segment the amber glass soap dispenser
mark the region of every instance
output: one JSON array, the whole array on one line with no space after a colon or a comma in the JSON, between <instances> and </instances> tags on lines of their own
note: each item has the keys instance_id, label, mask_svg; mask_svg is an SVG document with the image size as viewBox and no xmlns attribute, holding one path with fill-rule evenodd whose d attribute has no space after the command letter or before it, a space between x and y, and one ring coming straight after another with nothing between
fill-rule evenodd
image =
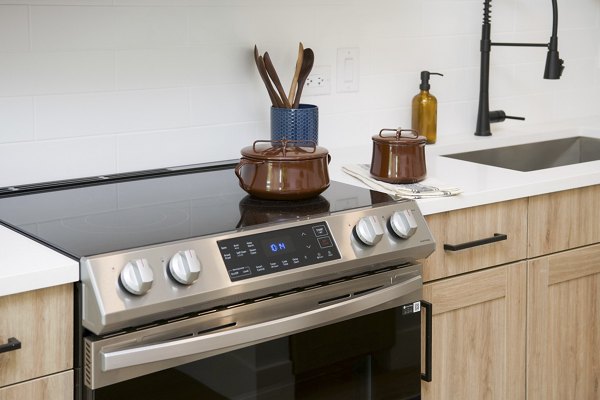
<instances>
[{"instance_id":1,"label":"amber glass soap dispenser","mask_svg":"<svg viewBox=\"0 0 600 400\"><path fill-rule=\"evenodd\" d=\"M430 87L429 80L431 75L438 75L443 76L443 74L434 72L425 71L421 71L420 93L413 97L412 102L412 129L418 131L421 136L424 136L429 144L435 143L437 134L437 99L429 91Z\"/></svg>"}]
</instances>

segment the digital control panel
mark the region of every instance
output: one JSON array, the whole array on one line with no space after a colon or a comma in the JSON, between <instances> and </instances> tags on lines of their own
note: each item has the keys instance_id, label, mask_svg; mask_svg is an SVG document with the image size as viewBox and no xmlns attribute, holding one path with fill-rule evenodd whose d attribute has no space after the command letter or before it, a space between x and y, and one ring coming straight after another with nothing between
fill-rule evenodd
<instances>
[{"instance_id":1,"label":"digital control panel","mask_svg":"<svg viewBox=\"0 0 600 400\"><path fill-rule=\"evenodd\" d=\"M221 255L227 269L231 282L316 264L342 258L336 246L327 223L325 221L301 226L217 241Z\"/></svg>"}]
</instances>

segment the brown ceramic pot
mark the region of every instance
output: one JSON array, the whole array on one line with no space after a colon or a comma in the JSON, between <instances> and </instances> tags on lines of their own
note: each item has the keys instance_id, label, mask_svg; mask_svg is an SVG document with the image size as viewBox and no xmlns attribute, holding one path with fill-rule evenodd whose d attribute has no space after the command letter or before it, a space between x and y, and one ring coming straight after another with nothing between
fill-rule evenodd
<instances>
[{"instance_id":1,"label":"brown ceramic pot","mask_svg":"<svg viewBox=\"0 0 600 400\"><path fill-rule=\"evenodd\" d=\"M313 143L310 147L298 146L299 141L283 140L279 141L271 140L257 140L250 146L246 147L241 150L242 157L235 169L241 187L251 195L262 199L275 200L295 200L311 198L318 195L326 189L329 185L328 165L331 158L327 150ZM301 143L306 145L306 140Z\"/></svg>"},{"instance_id":2,"label":"brown ceramic pot","mask_svg":"<svg viewBox=\"0 0 600 400\"><path fill-rule=\"evenodd\" d=\"M382 129L379 134L372 137L373 143L372 159L370 173L376 179L390 183L416 183L426 178L425 150L426 138L418 135L417 131L409 129L399 129Z\"/></svg>"}]
</instances>

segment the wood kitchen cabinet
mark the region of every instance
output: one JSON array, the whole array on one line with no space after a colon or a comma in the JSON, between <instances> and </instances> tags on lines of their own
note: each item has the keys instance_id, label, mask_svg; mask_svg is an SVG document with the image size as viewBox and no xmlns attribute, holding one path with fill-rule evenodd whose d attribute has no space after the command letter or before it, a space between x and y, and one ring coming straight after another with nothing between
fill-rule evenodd
<instances>
[{"instance_id":1,"label":"wood kitchen cabinet","mask_svg":"<svg viewBox=\"0 0 600 400\"><path fill-rule=\"evenodd\" d=\"M437 243L435 252L424 261L423 275L425 282L516 261L525 260L527 249L527 198L497 203L426 216L427 223ZM453 251L444 249L444 245L458 246L465 244L472 246L463 250ZM507 235L505 239L486 244L481 244L481 241L492 240L496 239L495 234Z\"/></svg>"},{"instance_id":2,"label":"wood kitchen cabinet","mask_svg":"<svg viewBox=\"0 0 600 400\"><path fill-rule=\"evenodd\" d=\"M528 259L556 252L600 242L600 185L593 186L536 196L529 198L528 217Z\"/></svg>"},{"instance_id":3,"label":"wood kitchen cabinet","mask_svg":"<svg viewBox=\"0 0 600 400\"><path fill-rule=\"evenodd\" d=\"M529 206L529 240L528 283L528 339L527 362L528 400L547 399L600 399L600 243L600 185L532 197Z\"/></svg>"},{"instance_id":4,"label":"wood kitchen cabinet","mask_svg":"<svg viewBox=\"0 0 600 400\"><path fill-rule=\"evenodd\" d=\"M535 259L528 262L528 318L527 341L527 384L528 400L600 399L600 243Z\"/></svg>"},{"instance_id":5,"label":"wood kitchen cabinet","mask_svg":"<svg viewBox=\"0 0 600 400\"><path fill-rule=\"evenodd\" d=\"M596 185L501 203L427 216L427 220L437 243L436 252L424 262L424 299L433 303L433 382L422 384L424 399L525 399L529 400L600 399L600 185ZM490 232L507 233L509 240L455 252L443 250L443 244L475 240L489 236Z\"/></svg>"},{"instance_id":6,"label":"wood kitchen cabinet","mask_svg":"<svg viewBox=\"0 0 600 400\"><path fill-rule=\"evenodd\" d=\"M73 284L67 284L58 286L0 297L0 344L6 344L9 338L15 338L21 342L21 349L0 353L0 400L17 399L38 400L67 400L73 398Z\"/></svg>"},{"instance_id":7,"label":"wood kitchen cabinet","mask_svg":"<svg viewBox=\"0 0 600 400\"><path fill-rule=\"evenodd\" d=\"M422 382L422 398L432 400L481 400L485 399L512 400L525 399L526 289L526 262L519 262L425 284L423 298L433 304L432 351L432 383Z\"/></svg>"}]
</instances>

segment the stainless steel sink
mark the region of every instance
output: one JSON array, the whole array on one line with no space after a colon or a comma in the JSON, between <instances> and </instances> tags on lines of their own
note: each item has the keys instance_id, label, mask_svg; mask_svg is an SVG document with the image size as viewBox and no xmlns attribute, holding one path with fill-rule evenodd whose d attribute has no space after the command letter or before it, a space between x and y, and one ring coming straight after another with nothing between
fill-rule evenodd
<instances>
[{"instance_id":1,"label":"stainless steel sink","mask_svg":"<svg viewBox=\"0 0 600 400\"><path fill-rule=\"evenodd\" d=\"M600 139L580 136L570 138L560 139L503 147L467 152L444 155L445 157L497 167L526 172L593 161L600 160Z\"/></svg>"}]
</instances>

